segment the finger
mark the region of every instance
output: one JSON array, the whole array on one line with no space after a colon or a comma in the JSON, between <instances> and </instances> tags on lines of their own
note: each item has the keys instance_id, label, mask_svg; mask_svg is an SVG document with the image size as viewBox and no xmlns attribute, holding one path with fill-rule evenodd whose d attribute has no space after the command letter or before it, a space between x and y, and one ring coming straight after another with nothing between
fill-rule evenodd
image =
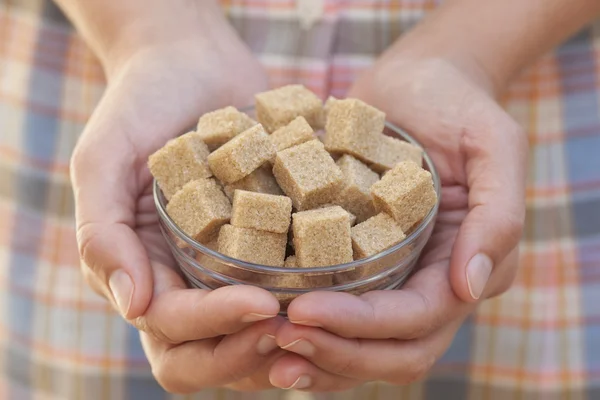
<instances>
[{"instance_id":1,"label":"finger","mask_svg":"<svg viewBox=\"0 0 600 400\"><path fill-rule=\"evenodd\" d=\"M392 339L382 340L360 339L346 339L317 328L301 326L283 326L278 332L276 337L278 345L285 350L302 356L321 369L333 374L347 377L352 379L371 380L382 380L396 384L407 384L423 377L449 346L462 320L461 317L425 339L403 341ZM308 375L314 383L315 378L305 365L294 365L294 376ZM284 376L288 371L280 371Z\"/></svg>"},{"instance_id":2,"label":"finger","mask_svg":"<svg viewBox=\"0 0 600 400\"><path fill-rule=\"evenodd\" d=\"M482 294L495 266L501 262L517 245L520 239L525 216L525 187L527 144L526 137L518 125L507 117L499 117L491 126L481 126L466 129L461 139L461 150L465 156L469 193L469 213L460 228L458 236L453 248L451 263L451 280L453 288L459 297L465 301L476 301Z\"/></svg>"},{"instance_id":3,"label":"finger","mask_svg":"<svg viewBox=\"0 0 600 400\"><path fill-rule=\"evenodd\" d=\"M492 297L497 296L507 291L511 286L518 272L519 248L516 246L502 262L494 267L494 272L487 285L482 297L486 299Z\"/></svg>"},{"instance_id":4,"label":"finger","mask_svg":"<svg viewBox=\"0 0 600 400\"><path fill-rule=\"evenodd\" d=\"M257 287L240 285L223 287L212 291L197 289L187 289L183 281L175 271L155 262L154 269L156 286L154 296L150 305L145 314L133 322L139 329L151 334L157 339L170 343L180 343L188 341L215 337L240 331L255 322L276 317L279 311L279 304L276 298L268 292Z\"/></svg>"},{"instance_id":5,"label":"finger","mask_svg":"<svg viewBox=\"0 0 600 400\"><path fill-rule=\"evenodd\" d=\"M171 346L144 333L141 334L143 347L152 367L153 375L165 390L175 393L191 393L208 388L224 386L241 380L253 374L261 365L269 360L276 352L282 352L277 346L274 340L274 336L279 326L284 322L283 318L279 317L270 320L257 323L240 332L227 336L222 339L217 338L187 342L179 345Z\"/></svg>"},{"instance_id":6,"label":"finger","mask_svg":"<svg viewBox=\"0 0 600 400\"><path fill-rule=\"evenodd\" d=\"M288 317L293 324L319 327L345 338L394 339L412 339L427 335L463 313L471 310L474 306L459 300L453 292L448 281L447 262L440 262L421 269L399 290L369 292L358 297L347 294L321 291L308 293L295 299L288 308Z\"/></svg>"},{"instance_id":7,"label":"finger","mask_svg":"<svg viewBox=\"0 0 600 400\"><path fill-rule=\"evenodd\" d=\"M293 354L287 354L277 360L271 368L269 376L270 382L273 386L283 389L290 389L314 392L321 392L344 391L360 385L364 382L357 379L353 379L337 375L324 371L305 359Z\"/></svg>"},{"instance_id":8,"label":"finger","mask_svg":"<svg viewBox=\"0 0 600 400\"><path fill-rule=\"evenodd\" d=\"M269 379L269 373L272 367L277 360L289 353L282 350L272 352L270 356L262 362L260 366L253 371L252 375L246 377L238 381L225 386L226 388L238 391L243 391L245 392L262 390L274 388Z\"/></svg>"},{"instance_id":9,"label":"finger","mask_svg":"<svg viewBox=\"0 0 600 400\"><path fill-rule=\"evenodd\" d=\"M81 268L89 270L83 273L97 292L101 293L111 301L124 318L131 319L143 314L149 304L152 294L152 274L146 252L134 231L124 224L86 224L79 228L77 234L83 264Z\"/></svg>"},{"instance_id":10,"label":"finger","mask_svg":"<svg viewBox=\"0 0 600 400\"><path fill-rule=\"evenodd\" d=\"M441 190L441 199L439 209L441 215L445 212L463 209L466 204L468 204L468 192L464 186L460 185L456 185L452 186L443 186Z\"/></svg>"}]
</instances>

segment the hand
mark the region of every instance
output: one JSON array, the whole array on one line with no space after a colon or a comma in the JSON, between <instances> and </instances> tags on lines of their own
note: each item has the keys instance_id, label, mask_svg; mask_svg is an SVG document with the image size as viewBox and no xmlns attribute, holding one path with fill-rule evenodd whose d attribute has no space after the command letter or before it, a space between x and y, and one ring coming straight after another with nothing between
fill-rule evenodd
<instances>
[{"instance_id":1,"label":"hand","mask_svg":"<svg viewBox=\"0 0 600 400\"><path fill-rule=\"evenodd\" d=\"M524 220L524 190L527 144L525 136L519 127L490 96L484 84L468 78L457 68L441 60L412 61L384 58L355 83L349 96L358 97L384 110L389 119L415 136L429 152L440 174L443 188L439 215L431 239L421 257L418 270L399 291L372 291L359 297L338 293L316 292L301 296L290 305L288 313L291 324L284 324L277 333L277 344L291 353L277 360L270 371L270 380L275 386L300 388L312 391L344 390L366 381L381 380L396 384L405 384L422 377L449 346L458 328L479 301L507 290L516 274L517 247Z\"/></svg>"},{"instance_id":2,"label":"hand","mask_svg":"<svg viewBox=\"0 0 600 400\"><path fill-rule=\"evenodd\" d=\"M148 46L110 66L106 92L85 129L72 158L72 178L76 199L77 236L85 277L91 286L110 301L123 317L140 329L144 348L157 379L167 390L175 392L193 392L207 387L228 385L246 389L270 387L265 369L276 355L273 337L282 320L273 317L280 311L278 301L266 291L252 287L227 287L210 292L187 288L175 267L175 263L160 232L152 196L151 177L146 165L148 156L173 137L188 130L203 112L223 106L249 104L254 93L266 87L265 73L241 42L222 34L219 49L203 38L189 37L164 45Z\"/></svg>"}]
</instances>

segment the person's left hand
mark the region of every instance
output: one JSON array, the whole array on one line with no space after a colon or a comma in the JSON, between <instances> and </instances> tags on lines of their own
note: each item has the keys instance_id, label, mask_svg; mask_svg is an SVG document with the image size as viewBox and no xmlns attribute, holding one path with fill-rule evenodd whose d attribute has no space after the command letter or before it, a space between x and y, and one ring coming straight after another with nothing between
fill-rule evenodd
<instances>
[{"instance_id":1,"label":"person's left hand","mask_svg":"<svg viewBox=\"0 0 600 400\"><path fill-rule=\"evenodd\" d=\"M313 391L345 390L368 381L380 380L395 384L404 384L422 378L447 349L460 326L479 301L506 291L514 279L517 262L517 247L524 220L524 191L527 144L524 133L493 99L484 85L479 85L452 64L440 60L398 61L384 59L356 83L349 96L359 97L385 111L389 119L408 131L420 141L431 156L441 176L442 197L435 229L421 257L418 270L400 290L370 292L358 297L343 293L312 292L295 299L287 310L290 322L281 326L276 335L277 344L290 353L279 359L271 368L269 378L273 386Z\"/></svg>"}]
</instances>

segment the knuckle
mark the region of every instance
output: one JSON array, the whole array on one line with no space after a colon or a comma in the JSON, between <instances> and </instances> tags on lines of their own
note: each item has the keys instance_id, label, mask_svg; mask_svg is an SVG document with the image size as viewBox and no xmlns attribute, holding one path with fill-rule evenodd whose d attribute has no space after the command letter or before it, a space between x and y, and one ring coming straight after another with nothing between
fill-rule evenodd
<instances>
[{"instance_id":1,"label":"knuckle","mask_svg":"<svg viewBox=\"0 0 600 400\"><path fill-rule=\"evenodd\" d=\"M137 329L146 333L156 340L164 343L173 344L179 344L180 342L175 340L169 335L159 326L156 325L149 322L147 316L140 316L130 321L133 326Z\"/></svg>"},{"instance_id":2,"label":"knuckle","mask_svg":"<svg viewBox=\"0 0 600 400\"><path fill-rule=\"evenodd\" d=\"M528 149L529 141L526 133L521 126L501 109L497 108L500 113L496 112L493 117L486 119L486 124L482 125L465 126L461 131L460 138L460 148L467 154L476 154L484 152L491 154L495 151L495 147L500 141L510 143L511 147L518 151L519 156L525 155Z\"/></svg>"},{"instance_id":3,"label":"knuckle","mask_svg":"<svg viewBox=\"0 0 600 400\"><path fill-rule=\"evenodd\" d=\"M178 344L181 342L174 339L164 331L165 330L158 326L154 326L146 324L146 328L149 332L148 333L154 337L157 340L170 344Z\"/></svg>"},{"instance_id":4,"label":"knuckle","mask_svg":"<svg viewBox=\"0 0 600 400\"><path fill-rule=\"evenodd\" d=\"M463 153L470 154L477 153L485 149L484 143L480 137L481 135L477 132L475 130L464 127L460 133L460 137L459 146Z\"/></svg>"},{"instance_id":5,"label":"knuckle","mask_svg":"<svg viewBox=\"0 0 600 400\"><path fill-rule=\"evenodd\" d=\"M147 322L145 316L141 316L131 320L131 324L137 329L150 335L153 336L149 331Z\"/></svg>"},{"instance_id":6,"label":"knuckle","mask_svg":"<svg viewBox=\"0 0 600 400\"><path fill-rule=\"evenodd\" d=\"M409 326L401 339L417 339L425 336L435 329L436 325L436 317L433 315L434 311L429 298L420 292L416 292L421 302L421 315L424 317L415 320L413 325Z\"/></svg>"},{"instance_id":7,"label":"knuckle","mask_svg":"<svg viewBox=\"0 0 600 400\"><path fill-rule=\"evenodd\" d=\"M80 257L83 262L91 272L97 273L98 267L98 263L96 259L97 250L98 242L97 244L98 231L92 223L82 223L77 229L76 235L79 253Z\"/></svg>"}]
</instances>

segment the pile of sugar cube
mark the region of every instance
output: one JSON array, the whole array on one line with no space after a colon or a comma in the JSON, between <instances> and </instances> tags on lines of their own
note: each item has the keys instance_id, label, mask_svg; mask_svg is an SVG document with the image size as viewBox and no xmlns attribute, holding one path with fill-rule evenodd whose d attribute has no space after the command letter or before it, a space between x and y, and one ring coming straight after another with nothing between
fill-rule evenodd
<instances>
[{"instance_id":1,"label":"pile of sugar cube","mask_svg":"<svg viewBox=\"0 0 600 400\"><path fill-rule=\"evenodd\" d=\"M313 93L301 85L290 85L255 95L256 121L232 106L201 115L196 130L175 138L149 157L149 168L168 202L167 213L188 236L230 257L256 264L281 267L308 268L343 264L379 253L402 241L428 214L437 200L430 172L422 168L422 151L419 147L384 134L385 113L359 100L329 98L325 104ZM324 135L315 134L324 128Z\"/></svg>"}]
</instances>

